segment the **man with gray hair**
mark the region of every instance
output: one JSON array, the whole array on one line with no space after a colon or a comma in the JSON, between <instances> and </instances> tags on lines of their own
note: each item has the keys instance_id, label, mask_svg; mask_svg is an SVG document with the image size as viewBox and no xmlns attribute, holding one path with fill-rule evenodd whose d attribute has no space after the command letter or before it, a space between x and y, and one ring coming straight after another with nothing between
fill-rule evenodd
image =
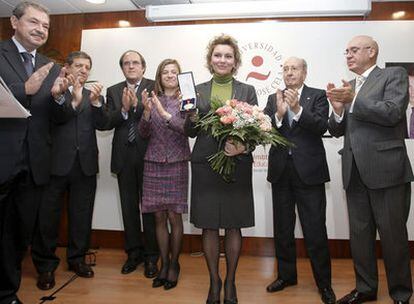
<instances>
[{"instance_id":1,"label":"man with gray hair","mask_svg":"<svg viewBox=\"0 0 414 304\"><path fill-rule=\"evenodd\" d=\"M349 42L345 53L348 69L356 74L356 79L350 82L343 80L343 85L337 89L331 82L327 88L327 95L333 107L333 112L329 119L329 132L336 137L344 136L344 146L340 153L342 157L342 170L343 186L346 192L350 230L350 242L356 278L356 288L337 302L340 304L356 304L376 300L378 288L378 273L375 249L377 229L381 240L389 293L395 304L409 303L412 292L412 284L410 258L406 223L409 216L411 184L413 175L404 140L407 136L406 110L409 101L407 72L401 67L378 68L376 64L379 49L377 43L370 36L356 36Z\"/></svg>"},{"instance_id":2,"label":"man with gray hair","mask_svg":"<svg viewBox=\"0 0 414 304\"><path fill-rule=\"evenodd\" d=\"M50 115L50 106L54 99L51 92L53 86L56 95L62 88L55 81L59 74L59 67L36 51L40 47L47 42L50 20L47 8L32 1L23 1L16 6L10 19L14 34L11 39L0 42L0 75L18 101L32 114L29 118L0 118L0 260L0 303L20 303L16 295L20 284L21 272L21 261L27 247L31 242L37 214L44 187L49 181L50 147L49 121Z\"/></svg>"},{"instance_id":3,"label":"man with gray hair","mask_svg":"<svg viewBox=\"0 0 414 304\"><path fill-rule=\"evenodd\" d=\"M335 303L336 298L331 286L331 262L328 247L326 224L326 204L325 183L330 180L325 151L321 136L326 132L329 108L325 91L309 87L304 84L307 73L307 65L304 59L293 57L286 59L283 65L283 77L286 89L282 91L278 89L276 93L269 96L267 105L264 112L271 117L273 126L295 146L290 147L272 146L269 153L268 180L272 185L273 212L275 252L278 263L278 278L267 287L267 292L277 292L289 286L297 284L296 253L294 232L296 216L295 211L296 205L302 226L306 247L311 263L314 277L323 303Z\"/></svg>"}]
</instances>

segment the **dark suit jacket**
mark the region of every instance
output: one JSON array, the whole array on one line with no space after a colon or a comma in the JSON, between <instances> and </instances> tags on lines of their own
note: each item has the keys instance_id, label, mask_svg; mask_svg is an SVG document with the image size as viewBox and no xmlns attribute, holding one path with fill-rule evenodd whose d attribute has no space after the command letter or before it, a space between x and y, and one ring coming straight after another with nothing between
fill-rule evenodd
<instances>
[{"instance_id":1,"label":"dark suit jacket","mask_svg":"<svg viewBox=\"0 0 414 304\"><path fill-rule=\"evenodd\" d=\"M373 189L379 189L409 182L413 180L413 176L404 140L407 136L406 110L409 101L408 86L408 79L406 71L400 67L391 67L383 69L376 67L369 75L357 95L352 113L348 113L350 105L346 106L343 120L338 124L335 120L333 112L329 120L329 132L336 137L344 135L344 147L340 152L342 156L342 172L344 189L347 189L351 177L352 161L353 157L362 180L367 187ZM355 80L351 84L355 87Z\"/></svg>"},{"instance_id":2,"label":"dark suit jacket","mask_svg":"<svg viewBox=\"0 0 414 304\"><path fill-rule=\"evenodd\" d=\"M59 176L65 176L69 174L78 153L79 159L83 173L88 176L94 175L98 173L98 151L96 135L96 129L103 129L106 123L106 117L104 114L104 106L98 108L91 105L89 99L90 91L84 88L82 94L83 95L82 102L76 111L71 105L72 97L68 90L65 94L65 102L62 106L55 102L53 108L53 120L54 122L52 130L52 163L51 174ZM101 95L100 99L103 105L103 98Z\"/></svg>"},{"instance_id":3,"label":"dark suit jacket","mask_svg":"<svg viewBox=\"0 0 414 304\"><path fill-rule=\"evenodd\" d=\"M188 136L193 137L197 137L192 153L191 158L191 162L207 162L207 157L208 157L218 152L218 143L211 135L204 132L200 132L188 118L185 123L185 131ZM253 86L234 80L233 81L233 92L232 94L233 98L254 105L258 104L255 90ZM212 80L198 85L197 85L196 89L199 95L197 101L197 106L200 116L206 115L210 109ZM245 155L238 155L237 158L241 161L253 162L253 159L250 153Z\"/></svg>"},{"instance_id":4,"label":"dark suit jacket","mask_svg":"<svg viewBox=\"0 0 414 304\"><path fill-rule=\"evenodd\" d=\"M324 183L330 180L325 151L321 137L327 131L329 106L325 91L308 87L304 85L299 102L303 109L302 113L298 121L293 121L292 126L289 126L288 117L288 112L283 119L282 125L278 130L276 126L275 114L277 111L276 98L276 94L270 95L266 106L264 112L272 118L272 125L296 147L291 148L293 162L298 173L301 179L305 184L314 185ZM282 146L272 146L269 151L268 168L268 181L272 183L277 183L285 168L288 155L289 148Z\"/></svg>"},{"instance_id":5,"label":"dark suit jacket","mask_svg":"<svg viewBox=\"0 0 414 304\"><path fill-rule=\"evenodd\" d=\"M138 124L141 118L143 111L143 106L141 100L141 94L145 87L149 93L154 90L154 81L149 79L143 78L137 91L138 105L135 111L131 109L128 114L128 120L124 119L121 112L122 104L122 96L123 90L127 85L126 81L121 82L112 86L107 89L107 102L109 121L105 129L109 130L115 128L112 145L111 168L112 173L118 174L122 169L125 162L128 143L128 125L131 120L135 121L136 128L138 128ZM143 160L144 157L148 141L140 137L137 129L136 130L136 138L139 155Z\"/></svg>"},{"instance_id":6,"label":"dark suit jacket","mask_svg":"<svg viewBox=\"0 0 414 304\"><path fill-rule=\"evenodd\" d=\"M50 129L50 116L52 104L54 101L50 93L51 88L59 72L59 66L55 65L51 70L38 92L32 96L25 95L25 83L28 78L25 71L21 57L12 39L6 41L0 42L0 75L11 90L18 101L31 112L32 116L27 119L1 119L0 124L0 184L16 174L16 167L22 157L23 150L26 139L30 153L29 165L32 172L35 183L39 185L45 184L49 181L50 167L50 147L51 143L49 131ZM51 61L46 57L37 52L35 60L35 70Z\"/></svg>"}]
</instances>

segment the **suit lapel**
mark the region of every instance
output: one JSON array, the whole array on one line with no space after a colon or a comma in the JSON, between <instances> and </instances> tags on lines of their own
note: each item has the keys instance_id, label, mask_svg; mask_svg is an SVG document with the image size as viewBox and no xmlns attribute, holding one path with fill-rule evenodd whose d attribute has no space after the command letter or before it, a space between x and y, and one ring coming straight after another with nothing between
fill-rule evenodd
<instances>
[{"instance_id":1,"label":"suit lapel","mask_svg":"<svg viewBox=\"0 0 414 304\"><path fill-rule=\"evenodd\" d=\"M36 51L35 64L35 71L36 71L41 67L48 63L49 62L46 58L42 56L37 52Z\"/></svg>"},{"instance_id":2,"label":"suit lapel","mask_svg":"<svg viewBox=\"0 0 414 304\"><path fill-rule=\"evenodd\" d=\"M304 86L299 100L299 104L304 108L307 108L311 106L311 102L310 104L311 98L310 93L307 86L305 84Z\"/></svg>"},{"instance_id":3,"label":"suit lapel","mask_svg":"<svg viewBox=\"0 0 414 304\"><path fill-rule=\"evenodd\" d=\"M141 100L141 94L144 89L146 86L146 79L144 78L142 78L140 83L137 89L136 93L139 100ZM152 92L148 92L149 94Z\"/></svg>"},{"instance_id":4,"label":"suit lapel","mask_svg":"<svg viewBox=\"0 0 414 304\"><path fill-rule=\"evenodd\" d=\"M210 105L211 93L212 81L210 81L200 85L198 89L200 95L198 107L200 110L201 111L206 113L210 110L211 106Z\"/></svg>"},{"instance_id":5,"label":"suit lapel","mask_svg":"<svg viewBox=\"0 0 414 304\"><path fill-rule=\"evenodd\" d=\"M14 69L17 75L25 82L28 78L26 71L24 67L22 59L19 53L17 48L12 40L10 39L4 44L3 48L3 52L5 59L9 62L10 66Z\"/></svg>"},{"instance_id":6,"label":"suit lapel","mask_svg":"<svg viewBox=\"0 0 414 304\"><path fill-rule=\"evenodd\" d=\"M78 113L80 113L84 110L86 106L89 106L89 102L88 98L90 91L84 88L82 90L82 101L78 110Z\"/></svg>"},{"instance_id":7,"label":"suit lapel","mask_svg":"<svg viewBox=\"0 0 414 304\"><path fill-rule=\"evenodd\" d=\"M372 86L377 82L377 76L378 78L381 74L381 70L382 71L379 67L375 67L369 75L361 87L358 93L358 95L359 95L363 96L365 93L370 91ZM355 80L354 82L354 87L355 85Z\"/></svg>"},{"instance_id":8,"label":"suit lapel","mask_svg":"<svg viewBox=\"0 0 414 304\"><path fill-rule=\"evenodd\" d=\"M235 79L233 79L232 94L232 99L240 100L241 101L245 101L240 99L244 98L241 96L242 92L240 88L241 84L240 82Z\"/></svg>"}]
</instances>

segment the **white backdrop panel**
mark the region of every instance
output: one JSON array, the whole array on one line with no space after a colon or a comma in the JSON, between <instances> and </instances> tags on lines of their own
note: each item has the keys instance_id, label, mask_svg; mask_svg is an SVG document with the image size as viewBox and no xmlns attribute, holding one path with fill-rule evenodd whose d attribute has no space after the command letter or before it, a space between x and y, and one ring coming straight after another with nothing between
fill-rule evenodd
<instances>
[{"instance_id":1,"label":"white backdrop panel","mask_svg":"<svg viewBox=\"0 0 414 304\"><path fill-rule=\"evenodd\" d=\"M386 62L414 62L414 55L412 51L414 44L414 21L348 22L281 22L267 21L254 23L190 25L86 30L82 32L82 50L90 54L93 59L93 68L90 79L99 80L106 88L124 79L118 63L120 55L127 49L135 49L141 51L147 62L146 77L153 78L158 65L164 58L174 58L179 61L184 71L193 71L197 84L206 81L211 77L205 66L206 46L211 38L222 33L230 34L238 40L242 53L243 63L237 76L239 80L256 86L260 106L264 107L269 94L274 92L276 88L283 85L281 79L281 65L288 56L304 57L308 63L308 72L307 85L325 89L327 82L341 83L341 79L350 79L354 76L347 70L343 53L350 38L356 35L364 34L373 36L380 44L379 66L384 67ZM98 133L100 171L98 182L93 222L93 229L123 230L122 221L116 177L110 174L110 162L112 131ZM325 138L324 142L332 181L326 184L327 196L327 226L330 239L349 239L346 203L341 179L340 158L337 152L342 147L342 139ZM255 214L256 224L254 228L245 229L243 233L249 236L268 237L273 235L271 192L270 184L266 181L267 153L261 146L255 150L254 181ZM185 233L194 234L201 232L190 224L187 215L184 217ZM414 239L414 213L412 208L408 224L410 239ZM413 161L414 141L407 141L409 154ZM296 226L296 236L301 237L300 225Z\"/></svg>"}]
</instances>

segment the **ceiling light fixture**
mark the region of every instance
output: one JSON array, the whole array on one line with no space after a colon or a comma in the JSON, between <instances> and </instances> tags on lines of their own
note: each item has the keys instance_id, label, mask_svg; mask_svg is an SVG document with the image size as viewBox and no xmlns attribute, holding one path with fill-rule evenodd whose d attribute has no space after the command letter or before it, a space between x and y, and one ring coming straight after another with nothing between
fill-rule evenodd
<instances>
[{"instance_id":1,"label":"ceiling light fixture","mask_svg":"<svg viewBox=\"0 0 414 304\"><path fill-rule=\"evenodd\" d=\"M103 4L107 1L105 0L85 0L88 2L94 4Z\"/></svg>"},{"instance_id":2,"label":"ceiling light fixture","mask_svg":"<svg viewBox=\"0 0 414 304\"><path fill-rule=\"evenodd\" d=\"M158 5L150 5L146 6L146 17L148 21L155 22L181 21L192 20L230 19L251 18L284 17L317 17L340 16L366 16L371 10L371 0L323 0L315 1L310 4L308 0L251 1L233 2L224 2L194 3L198 1L194 0L192 4Z\"/></svg>"},{"instance_id":3,"label":"ceiling light fixture","mask_svg":"<svg viewBox=\"0 0 414 304\"><path fill-rule=\"evenodd\" d=\"M119 20L118 23L119 27L130 27L131 25L129 21L125 20Z\"/></svg>"},{"instance_id":4,"label":"ceiling light fixture","mask_svg":"<svg viewBox=\"0 0 414 304\"><path fill-rule=\"evenodd\" d=\"M405 17L406 13L405 11L396 11L398 12L394 12L392 15L392 18L395 19L400 19L404 17Z\"/></svg>"}]
</instances>

